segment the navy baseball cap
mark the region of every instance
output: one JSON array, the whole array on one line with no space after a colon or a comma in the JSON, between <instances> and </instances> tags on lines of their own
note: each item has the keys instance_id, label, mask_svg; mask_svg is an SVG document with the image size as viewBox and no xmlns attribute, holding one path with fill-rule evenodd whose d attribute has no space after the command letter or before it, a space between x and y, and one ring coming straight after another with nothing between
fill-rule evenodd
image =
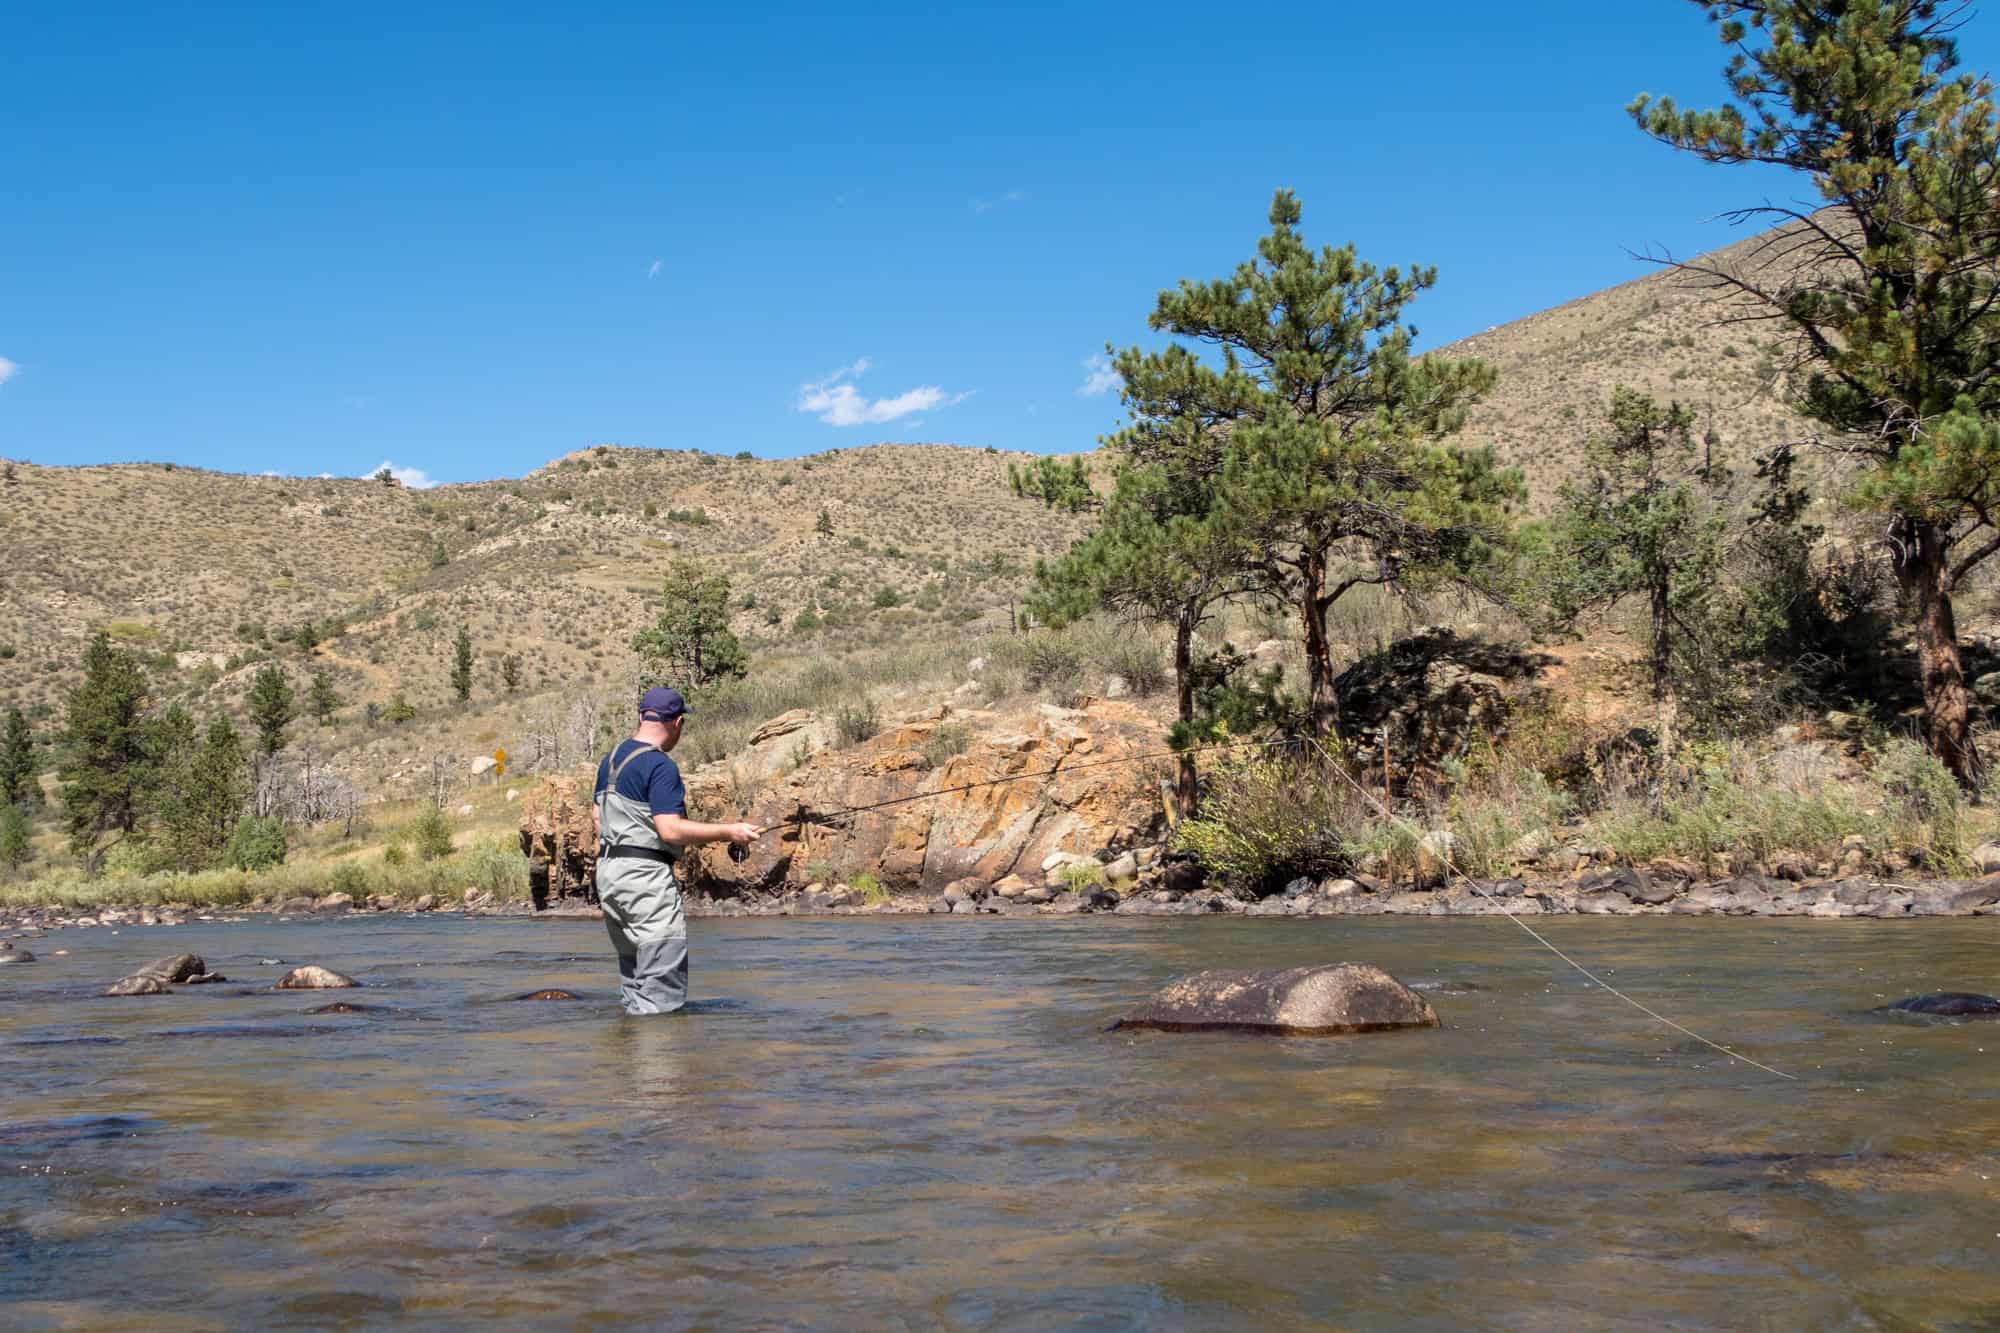
<instances>
[{"instance_id":1,"label":"navy baseball cap","mask_svg":"<svg viewBox=\"0 0 2000 1333\"><path fill-rule=\"evenodd\" d=\"M640 701L639 710L642 720L666 722L671 721L688 713L686 702L680 692L667 687L654 687L645 691Z\"/></svg>"}]
</instances>

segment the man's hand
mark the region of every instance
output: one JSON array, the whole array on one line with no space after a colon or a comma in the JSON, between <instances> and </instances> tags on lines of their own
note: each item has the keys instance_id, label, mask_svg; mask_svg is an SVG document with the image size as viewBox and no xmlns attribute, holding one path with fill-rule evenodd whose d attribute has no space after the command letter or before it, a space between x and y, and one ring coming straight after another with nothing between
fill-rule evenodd
<instances>
[{"instance_id":1,"label":"man's hand","mask_svg":"<svg viewBox=\"0 0 2000 1333\"><path fill-rule=\"evenodd\" d=\"M725 839L737 845L746 845L754 841L763 834L764 830L758 826L747 822L723 825Z\"/></svg>"}]
</instances>

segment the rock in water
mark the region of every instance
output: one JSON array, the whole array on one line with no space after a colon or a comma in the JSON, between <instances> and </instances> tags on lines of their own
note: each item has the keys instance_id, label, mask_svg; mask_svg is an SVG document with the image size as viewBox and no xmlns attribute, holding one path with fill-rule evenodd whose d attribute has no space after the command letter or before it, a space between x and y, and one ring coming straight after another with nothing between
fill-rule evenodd
<instances>
[{"instance_id":1,"label":"rock in water","mask_svg":"<svg viewBox=\"0 0 2000 1333\"><path fill-rule=\"evenodd\" d=\"M1956 992L1942 992L1911 997L1878 1007L1877 1012L1901 1012L1942 1017L2000 1017L2000 999L1980 994Z\"/></svg>"},{"instance_id":2,"label":"rock in water","mask_svg":"<svg viewBox=\"0 0 2000 1333\"><path fill-rule=\"evenodd\" d=\"M1122 1018L1116 1027L1179 1031L1234 1029L1288 1035L1327 1035L1440 1025L1435 1011L1423 997L1379 968L1358 962L1299 967L1275 972L1213 970L1178 979Z\"/></svg>"},{"instance_id":3,"label":"rock in water","mask_svg":"<svg viewBox=\"0 0 2000 1333\"><path fill-rule=\"evenodd\" d=\"M19 949L9 944L0 947L0 965L32 962L36 958L33 953L24 949Z\"/></svg>"},{"instance_id":4,"label":"rock in water","mask_svg":"<svg viewBox=\"0 0 2000 1333\"><path fill-rule=\"evenodd\" d=\"M347 977L317 965L308 965L295 968L275 983L277 989L323 989L356 987L358 983Z\"/></svg>"},{"instance_id":5,"label":"rock in water","mask_svg":"<svg viewBox=\"0 0 2000 1333\"><path fill-rule=\"evenodd\" d=\"M569 991L558 988L545 988L514 997L519 1000L530 1001L555 1001L578 1000L579 996Z\"/></svg>"},{"instance_id":6,"label":"rock in water","mask_svg":"<svg viewBox=\"0 0 2000 1333\"><path fill-rule=\"evenodd\" d=\"M157 959L143 966L133 975L155 977L165 983L178 983L207 972L206 964L198 955L182 954Z\"/></svg>"},{"instance_id":7,"label":"rock in water","mask_svg":"<svg viewBox=\"0 0 2000 1333\"><path fill-rule=\"evenodd\" d=\"M310 1015L359 1014L375 1012L371 1007L340 1001L336 1001L309 1009L305 1012Z\"/></svg>"},{"instance_id":8,"label":"rock in water","mask_svg":"<svg viewBox=\"0 0 2000 1333\"><path fill-rule=\"evenodd\" d=\"M122 979L114 983L102 993L106 996L128 996L165 994L170 993L170 986L156 975L142 972Z\"/></svg>"}]
</instances>

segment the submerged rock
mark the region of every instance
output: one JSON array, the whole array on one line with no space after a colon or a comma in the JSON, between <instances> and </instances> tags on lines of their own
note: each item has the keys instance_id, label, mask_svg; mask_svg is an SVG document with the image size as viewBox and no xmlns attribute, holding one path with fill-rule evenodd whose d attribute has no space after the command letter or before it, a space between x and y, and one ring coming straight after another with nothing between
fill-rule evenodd
<instances>
[{"instance_id":1,"label":"submerged rock","mask_svg":"<svg viewBox=\"0 0 2000 1333\"><path fill-rule=\"evenodd\" d=\"M10 944L0 948L0 965L31 962L35 960L35 956L32 952L14 947Z\"/></svg>"},{"instance_id":2,"label":"submerged rock","mask_svg":"<svg viewBox=\"0 0 2000 1333\"><path fill-rule=\"evenodd\" d=\"M1178 979L1118 1021L1117 1027L1182 1031L1232 1029L1291 1035L1343 1034L1411 1027L1437 1027L1440 1021L1428 1001L1384 971L1369 964L1343 963L1292 968L1275 972L1213 970Z\"/></svg>"},{"instance_id":3,"label":"submerged rock","mask_svg":"<svg viewBox=\"0 0 2000 1333\"><path fill-rule=\"evenodd\" d=\"M1957 992L1942 992L1911 997L1878 1007L1874 1012L1896 1012L1945 1017L2000 1017L2000 999L1980 994Z\"/></svg>"},{"instance_id":4,"label":"submerged rock","mask_svg":"<svg viewBox=\"0 0 2000 1333\"><path fill-rule=\"evenodd\" d=\"M316 965L306 965L293 969L277 981L276 989L322 989L355 987L359 984L348 977Z\"/></svg>"},{"instance_id":5,"label":"submerged rock","mask_svg":"<svg viewBox=\"0 0 2000 1333\"><path fill-rule=\"evenodd\" d=\"M562 1001L577 1000L582 997L561 988L545 988L517 996L516 1000L527 1001Z\"/></svg>"},{"instance_id":6,"label":"submerged rock","mask_svg":"<svg viewBox=\"0 0 2000 1333\"><path fill-rule=\"evenodd\" d=\"M158 976L142 972L122 979L114 983L103 992L106 997L168 994L171 988Z\"/></svg>"},{"instance_id":7,"label":"submerged rock","mask_svg":"<svg viewBox=\"0 0 2000 1333\"><path fill-rule=\"evenodd\" d=\"M309 1009L305 1012L309 1015L337 1015L370 1013L375 1011L372 1007L343 1001L336 1001Z\"/></svg>"}]
</instances>

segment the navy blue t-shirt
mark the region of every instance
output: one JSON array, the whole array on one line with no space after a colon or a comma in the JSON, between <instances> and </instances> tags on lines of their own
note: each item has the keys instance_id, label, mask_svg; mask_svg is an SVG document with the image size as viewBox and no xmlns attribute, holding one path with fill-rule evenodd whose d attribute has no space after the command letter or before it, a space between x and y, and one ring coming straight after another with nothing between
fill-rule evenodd
<instances>
[{"instance_id":1,"label":"navy blue t-shirt","mask_svg":"<svg viewBox=\"0 0 2000 1333\"><path fill-rule=\"evenodd\" d=\"M600 761L593 796L604 791L612 768L638 748L646 751L627 762L619 775L617 790L619 795L633 801L645 803L653 815L668 814L686 816L685 789L679 769L669 756L639 741L627 739Z\"/></svg>"}]
</instances>

